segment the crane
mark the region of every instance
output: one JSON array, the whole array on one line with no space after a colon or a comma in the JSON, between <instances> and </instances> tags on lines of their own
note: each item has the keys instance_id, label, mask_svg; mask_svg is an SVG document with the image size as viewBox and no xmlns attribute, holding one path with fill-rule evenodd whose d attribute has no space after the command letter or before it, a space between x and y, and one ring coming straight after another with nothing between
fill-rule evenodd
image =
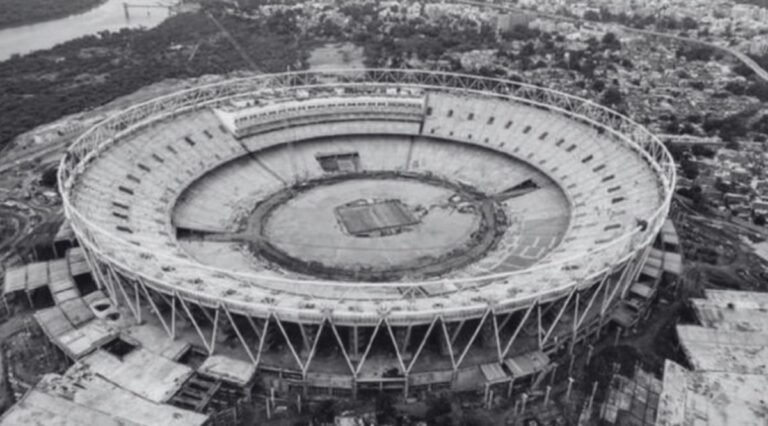
<instances>
[{"instance_id":1,"label":"crane","mask_svg":"<svg viewBox=\"0 0 768 426\"><path fill-rule=\"evenodd\" d=\"M243 59L248 65L251 70L255 72L259 72L258 68L253 61L239 44L229 32L210 12L206 12L206 14L214 23L224 35L228 39L235 49Z\"/></svg>"}]
</instances>

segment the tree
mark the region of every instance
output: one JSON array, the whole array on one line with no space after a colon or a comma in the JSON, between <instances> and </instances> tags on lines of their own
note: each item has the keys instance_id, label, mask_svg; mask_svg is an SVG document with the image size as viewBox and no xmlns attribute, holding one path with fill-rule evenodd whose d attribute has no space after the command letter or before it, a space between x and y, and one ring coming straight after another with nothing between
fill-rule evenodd
<instances>
[{"instance_id":1,"label":"tree","mask_svg":"<svg viewBox=\"0 0 768 426\"><path fill-rule=\"evenodd\" d=\"M616 35L612 32L606 32L604 36L602 38L602 44L612 49L617 49L621 47L621 44Z\"/></svg>"},{"instance_id":2,"label":"tree","mask_svg":"<svg viewBox=\"0 0 768 426\"><path fill-rule=\"evenodd\" d=\"M384 393L377 395L376 402L376 415L378 424L394 424L395 420L395 411L393 402L392 398L389 394Z\"/></svg>"},{"instance_id":3,"label":"tree","mask_svg":"<svg viewBox=\"0 0 768 426\"><path fill-rule=\"evenodd\" d=\"M591 88L597 92L601 92L606 89L606 84L604 80L599 79L595 79Z\"/></svg>"},{"instance_id":4,"label":"tree","mask_svg":"<svg viewBox=\"0 0 768 426\"><path fill-rule=\"evenodd\" d=\"M694 19L688 16L687 16L682 19L681 24L682 28L686 29L687 30L696 30L698 27L698 22Z\"/></svg>"},{"instance_id":5,"label":"tree","mask_svg":"<svg viewBox=\"0 0 768 426\"><path fill-rule=\"evenodd\" d=\"M465 412L461 420L461 426L492 426L495 424L489 419L483 418L476 413L472 412Z\"/></svg>"},{"instance_id":6,"label":"tree","mask_svg":"<svg viewBox=\"0 0 768 426\"><path fill-rule=\"evenodd\" d=\"M759 99L764 102L768 102L768 83L762 80L760 80L751 84L746 92L746 93Z\"/></svg>"},{"instance_id":7,"label":"tree","mask_svg":"<svg viewBox=\"0 0 768 426\"><path fill-rule=\"evenodd\" d=\"M681 163L681 168L684 176L689 179L693 180L697 178L699 174L698 166L687 158L684 158Z\"/></svg>"},{"instance_id":8,"label":"tree","mask_svg":"<svg viewBox=\"0 0 768 426\"><path fill-rule=\"evenodd\" d=\"M330 19L325 19L319 28L319 35L325 37L333 38L338 37L343 34L343 30L340 25Z\"/></svg>"},{"instance_id":9,"label":"tree","mask_svg":"<svg viewBox=\"0 0 768 426\"><path fill-rule=\"evenodd\" d=\"M724 140L728 140L732 142L736 139L741 138L746 136L749 130L748 125L749 118L756 113L750 109L746 110L721 118L706 117L702 126L705 132L710 133L716 132Z\"/></svg>"},{"instance_id":10,"label":"tree","mask_svg":"<svg viewBox=\"0 0 768 426\"><path fill-rule=\"evenodd\" d=\"M598 12L597 12L593 10L589 10L584 13L583 17L585 20L594 21L600 21L601 17Z\"/></svg>"},{"instance_id":11,"label":"tree","mask_svg":"<svg viewBox=\"0 0 768 426\"><path fill-rule=\"evenodd\" d=\"M601 98L601 103L607 106L617 106L623 102L623 96L620 91L618 87L612 86L606 89Z\"/></svg>"},{"instance_id":12,"label":"tree","mask_svg":"<svg viewBox=\"0 0 768 426\"><path fill-rule=\"evenodd\" d=\"M427 402L428 406L427 410L425 414L427 422L430 426L434 426L453 425L451 414L452 409L450 401L446 396L439 396L436 398L432 399Z\"/></svg>"},{"instance_id":13,"label":"tree","mask_svg":"<svg viewBox=\"0 0 768 426\"><path fill-rule=\"evenodd\" d=\"M51 188L56 188L58 181L57 171L58 171L57 167L52 167L43 172L40 182L42 185Z\"/></svg>"},{"instance_id":14,"label":"tree","mask_svg":"<svg viewBox=\"0 0 768 426\"><path fill-rule=\"evenodd\" d=\"M692 150L693 154L697 156L704 157L712 159L715 156L716 152L710 148L700 145L693 145Z\"/></svg>"},{"instance_id":15,"label":"tree","mask_svg":"<svg viewBox=\"0 0 768 426\"><path fill-rule=\"evenodd\" d=\"M533 43L529 42L527 42L523 47L520 52L520 55L526 57L531 56L535 53L535 49Z\"/></svg>"},{"instance_id":16,"label":"tree","mask_svg":"<svg viewBox=\"0 0 768 426\"><path fill-rule=\"evenodd\" d=\"M504 40L528 40L535 39L539 37L541 33L539 30L530 28L528 25L522 24L516 24L510 30L504 31L501 35Z\"/></svg>"},{"instance_id":17,"label":"tree","mask_svg":"<svg viewBox=\"0 0 768 426\"><path fill-rule=\"evenodd\" d=\"M679 48L676 53L676 57L685 57L687 60L692 61L696 60L703 61L710 61L715 52L713 48L708 46L698 45L693 46L684 46Z\"/></svg>"},{"instance_id":18,"label":"tree","mask_svg":"<svg viewBox=\"0 0 768 426\"><path fill-rule=\"evenodd\" d=\"M329 423L333 423L336 415L336 410L335 403L332 399L328 399L322 401L318 407L314 410L312 414L313 422L323 424Z\"/></svg>"},{"instance_id":19,"label":"tree","mask_svg":"<svg viewBox=\"0 0 768 426\"><path fill-rule=\"evenodd\" d=\"M713 187L717 190L722 193L725 193L732 192L732 189L730 185L723 181L719 178L717 178Z\"/></svg>"},{"instance_id":20,"label":"tree","mask_svg":"<svg viewBox=\"0 0 768 426\"><path fill-rule=\"evenodd\" d=\"M690 188L682 188L677 191L679 195L686 197L693 201L695 205L699 206L703 206L703 194L702 190L700 186L695 185Z\"/></svg>"},{"instance_id":21,"label":"tree","mask_svg":"<svg viewBox=\"0 0 768 426\"><path fill-rule=\"evenodd\" d=\"M724 89L730 92L735 95L742 95L745 93L746 87L742 84L736 81L732 81L727 83L724 87Z\"/></svg>"}]
</instances>

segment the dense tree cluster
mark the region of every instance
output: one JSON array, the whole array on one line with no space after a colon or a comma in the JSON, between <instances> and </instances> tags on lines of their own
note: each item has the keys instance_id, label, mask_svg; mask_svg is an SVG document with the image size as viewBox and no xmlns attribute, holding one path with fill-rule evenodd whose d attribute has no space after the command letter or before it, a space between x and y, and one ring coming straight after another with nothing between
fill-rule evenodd
<instances>
[{"instance_id":1,"label":"dense tree cluster","mask_svg":"<svg viewBox=\"0 0 768 426\"><path fill-rule=\"evenodd\" d=\"M616 107L620 105L623 101L623 96L619 88L615 86L611 86L606 89L601 95L600 102L605 105L611 107Z\"/></svg>"},{"instance_id":2,"label":"dense tree cluster","mask_svg":"<svg viewBox=\"0 0 768 426\"><path fill-rule=\"evenodd\" d=\"M768 82L761 80L750 83L749 87L745 91L745 93L751 96L757 97L759 99L764 102L768 102Z\"/></svg>"},{"instance_id":3,"label":"dense tree cluster","mask_svg":"<svg viewBox=\"0 0 768 426\"><path fill-rule=\"evenodd\" d=\"M0 63L0 128L0 148L17 135L64 116L107 103L118 97L134 92L144 86L170 78L186 78L248 69L249 65L238 53L205 13L175 15L151 30L125 30L85 37L65 43L47 51L36 52L22 57L17 56ZM296 35L294 18L287 14L279 14L268 18L245 20L224 16L218 18L233 36L246 50L248 55L260 70L267 72L285 71L288 67L303 68L309 42Z\"/></svg>"},{"instance_id":4,"label":"dense tree cluster","mask_svg":"<svg viewBox=\"0 0 768 426\"><path fill-rule=\"evenodd\" d=\"M709 61L715 56L715 52L714 48L708 46L702 45L698 45L689 44L685 45L681 45L676 52L676 56L679 58L683 57L690 61Z\"/></svg>"},{"instance_id":5,"label":"dense tree cluster","mask_svg":"<svg viewBox=\"0 0 768 426\"><path fill-rule=\"evenodd\" d=\"M51 188L56 188L58 181L58 175L57 177L58 168L55 166L44 171L41 177L40 182L42 185Z\"/></svg>"},{"instance_id":6,"label":"dense tree cluster","mask_svg":"<svg viewBox=\"0 0 768 426\"><path fill-rule=\"evenodd\" d=\"M705 132L710 133L717 133L725 142L730 142L736 139L745 137L752 129L750 122L751 118L757 113L758 108L748 108L743 111L720 118L712 117L705 117L702 126Z\"/></svg>"},{"instance_id":7,"label":"dense tree cluster","mask_svg":"<svg viewBox=\"0 0 768 426\"><path fill-rule=\"evenodd\" d=\"M453 27L446 22L437 21L429 22L422 20L412 20L390 26L388 31L370 32L357 33L354 41L363 45L365 53L367 66L376 67L386 66L396 68L404 66L407 61L413 58L421 60L438 60L447 52L460 52L478 49L492 49L498 46L494 28L488 24L484 24L478 27L472 21L460 22ZM373 28L379 28L380 24L375 19L368 24Z\"/></svg>"},{"instance_id":8,"label":"dense tree cluster","mask_svg":"<svg viewBox=\"0 0 768 426\"><path fill-rule=\"evenodd\" d=\"M49 20L55 19L89 10L106 0L0 0L0 29Z\"/></svg>"},{"instance_id":9,"label":"dense tree cluster","mask_svg":"<svg viewBox=\"0 0 768 426\"><path fill-rule=\"evenodd\" d=\"M735 3L748 4L750 4L766 8L768 8L768 0L735 0Z\"/></svg>"},{"instance_id":10,"label":"dense tree cluster","mask_svg":"<svg viewBox=\"0 0 768 426\"><path fill-rule=\"evenodd\" d=\"M677 192L678 194L687 198L694 202L694 207L698 211L703 211L701 210L705 205L702 187L695 185L689 188L680 188Z\"/></svg>"},{"instance_id":11,"label":"dense tree cluster","mask_svg":"<svg viewBox=\"0 0 768 426\"><path fill-rule=\"evenodd\" d=\"M694 30L698 29L698 22L694 19L690 17L685 17L681 19L677 19L669 16L643 15L630 15L626 13L622 13L616 14L611 12L606 8L601 8L599 11L589 10L583 15L584 20L603 22L615 22L628 27L641 28L654 27L660 30Z\"/></svg>"}]
</instances>

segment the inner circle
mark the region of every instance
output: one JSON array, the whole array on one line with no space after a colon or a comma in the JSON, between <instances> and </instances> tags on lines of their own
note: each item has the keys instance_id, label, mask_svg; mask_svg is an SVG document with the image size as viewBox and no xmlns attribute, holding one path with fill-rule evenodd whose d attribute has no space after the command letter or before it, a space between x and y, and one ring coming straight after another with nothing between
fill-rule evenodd
<instances>
[{"instance_id":1,"label":"inner circle","mask_svg":"<svg viewBox=\"0 0 768 426\"><path fill-rule=\"evenodd\" d=\"M204 264L239 271L255 271L267 277L386 282L499 274L528 268L556 249L568 231L570 220L570 203L563 188L540 169L523 160L488 147L443 139L401 136L341 135L302 140L266 147L227 162L197 178L179 197L172 211L177 240L187 255Z\"/></svg>"},{"instance_id":2,"label":"inner circle","mask_svg":"<svg viewBox=\"0 0 768 426\"><path fill-rule=\"evenodd\" d=\"M312 180L281 190L259 203L249 220L249 228L262 237L249 245L256 255L297 272L318 276L373 281L389 281L407 277L420 278L440 275L473 262L494 246L506 228L506 218L496 202L477 189L428 174L400 172L375 172L371 173L351 173Z\"/></svg>"}]
</instances>

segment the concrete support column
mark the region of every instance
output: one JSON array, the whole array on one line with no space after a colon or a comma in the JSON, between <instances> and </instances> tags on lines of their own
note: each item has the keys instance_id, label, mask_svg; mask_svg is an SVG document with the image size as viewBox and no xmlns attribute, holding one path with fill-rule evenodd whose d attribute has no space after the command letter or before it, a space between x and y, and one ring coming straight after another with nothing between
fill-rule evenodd
<instances>
[{"instance_id":1,"label":"concrete support column","mask_svg":"<svg viewBox=\"0 0 768 426\"><path fill-rule=\"evenodd\" d=\"M300 327L301 331L302 343L301 352L302 356L308 355L312 348L318 329L318 325L305 324Z\"/></svg>"},{"instance_id":2,"label":"concrete support column","mask_svg":"<svg viewBox=\"0 0 768 426\"><path fill-rule=\"evenodd\" d=\"M394 335L394 341L396 342L397 348L404 362L407 366L412 357L411 353L407 351L407 347L408 343L407 341L410 337L410 331L411 327L391 327Z\"/></svg>"},{"instance_id":3,"label":"concrete support column","mask_svg":"<svg viewBox=\"0 0 768 426\"><path fill-rule=\"evenodd\" d=\"M450 356L451 350L450 346L451 342L449 338L446 338L442 332L440 335L440 343L439 352L441 356Z\"/></svg>"},{"instance_id":4,"label":"concrete support column","mask_svg":"<svg viewBox=\"0 0 768 426\"><path fill-rule=\"evenodd\" d=\"M360 350L359 352L360 344L360 331L358 326L353 326L348 328L349 340L348 338L349 350L348 349L350 359L357 362L360 358Z\"/></svg>"},{"instance_id":5,"label":"concrete support column","mask_svg":"<svg viewBox=\"0 0 768 426\"><path fill-rule=\"evenodd\" d=\"M480 338L482 347L485 349L496 348L496 343L495 332L492 318L488 318L482 325L481 334ZM492 313L488 315L493 315Z\"/></svg>"}]
</instances>

